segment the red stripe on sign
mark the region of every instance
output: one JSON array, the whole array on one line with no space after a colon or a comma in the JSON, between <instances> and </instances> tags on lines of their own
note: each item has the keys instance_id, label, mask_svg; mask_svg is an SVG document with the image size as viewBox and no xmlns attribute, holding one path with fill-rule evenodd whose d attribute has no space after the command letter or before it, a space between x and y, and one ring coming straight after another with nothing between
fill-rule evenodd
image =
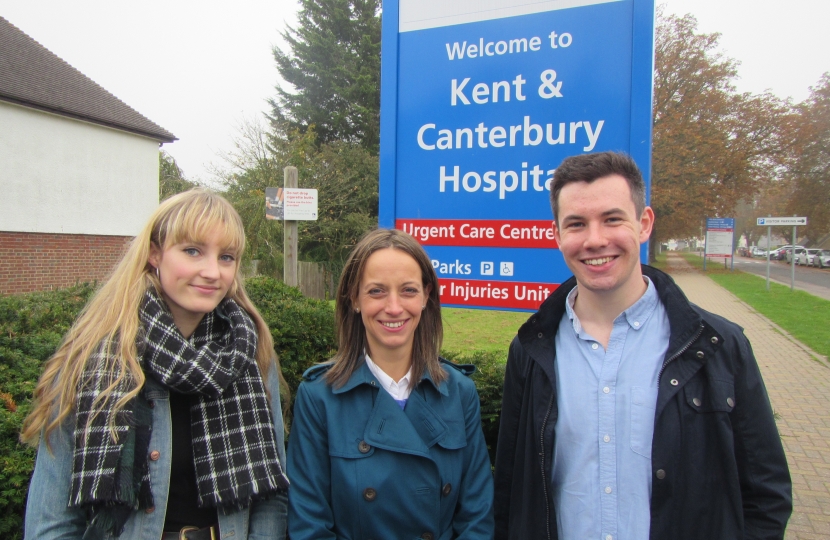
<instances>
[{"instance_id":1,"label":"red stripe on sign","mask_svg":"<svg viewBox=\"0 0 830 540\"><path fill-rule=\"evenodd\" d=\"M396 228L405 231L417 239L421 245L430 246L498 247L519 248L558 248L551 226L552 221L544 220L446 220L416 219L396 219Z\"/></svg>"},{"instance_id":2,"label":"red stripe on sign","mask_svg":"<svg viewBox=\"0 0 830 540\"><path fill-rule=\"evenodd\" d=\"M537 310L542 302L557 288L559 284L524 282L469 280L439 278L441 304L462 305L482 307Z\"/></svg>"}]
</instances>

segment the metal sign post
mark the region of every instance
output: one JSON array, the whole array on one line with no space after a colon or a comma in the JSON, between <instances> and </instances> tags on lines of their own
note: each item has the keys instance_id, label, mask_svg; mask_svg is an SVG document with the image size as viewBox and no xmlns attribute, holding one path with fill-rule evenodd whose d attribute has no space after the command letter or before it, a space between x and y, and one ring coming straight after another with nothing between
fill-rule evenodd
<instances>
[{"instance_id":1,"label":"metal sign post","mask_svg":"<svg viewBox=\"0 0 830 540\"><path fill-rule=\"evenodd\" d=\"M426 249L440 280L442 305L532 311L570 274L551 231L550 185L555 167L567 156L609 150L628 152L636 160L650 186L651 102L653 67L654 0L494 0L384 0L383 5L379 225L409 231ZM640 254L647 258L647 245Z\"/></svg>"},{"instance_id":2,"label":"metal sign post","mask_svg":"<svg viewBox=\"0 0 830 540\"><path fill-rule=\"evenodd\" d=\"M769 290L769 279L770 273L769 266L770 262L769 253L769 241L772 226L793 226L792 238L791 275L791 290L794 290L795 278L795 252L797 225L807 225L807 217L800 217L794 216L792 217L758 217L756 222L757 226L768 226L768 231L767 235L768 241L767 270L767 290Z\"/></svg>"}]
</instances>

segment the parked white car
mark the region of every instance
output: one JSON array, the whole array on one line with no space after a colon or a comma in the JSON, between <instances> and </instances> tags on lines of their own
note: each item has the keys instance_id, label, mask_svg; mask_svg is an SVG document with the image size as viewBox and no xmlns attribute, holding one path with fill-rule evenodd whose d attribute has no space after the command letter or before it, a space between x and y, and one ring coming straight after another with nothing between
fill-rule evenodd
<instances>
[{"instance_id":1,"label":"parked white car","mask_svg":"<svg viewBox=\"0 0 830 540\"><path fill-rule=\"evenodd\" d=\"M755 257L766 258L767 254L767 250L763 248L756 246L754 246L751 251L752 257Z\"/></svg>"},{"instance_id":2,"label":"parked white car","mask_svg":"<svg viewBox=\"0 0 830 540\"><path fill-rule=\"evenodd\" d=\"M795 254L796 260L795 258L797 264L797 259L799 254L807 250L802 246L794 246L794 248L788 250L786 256L786 261L790 264L793 260L793 254Z\"/></svg>"},{"instance_id":3,"label":"parked white car","mask_svg":"<svg viewBox=\"0 0 830 540\"><path fill-rule=\"evenodd\" d=\"M821 250L813 248L807 248L801 252L797 252L796 265L802 265L811 266L813 263L813 257Z\"/></svg>"},{"instance_id":4,"label":"parked white car","mask_svg":"<svg viewBox=\"0 0 830 540\"><path fill-rule=\"evenodd\" d=\"M824 249L819 251L813 258L813 266L820 268L825 268L830 267L830 250Z\"/></svg>"}]
</instances>

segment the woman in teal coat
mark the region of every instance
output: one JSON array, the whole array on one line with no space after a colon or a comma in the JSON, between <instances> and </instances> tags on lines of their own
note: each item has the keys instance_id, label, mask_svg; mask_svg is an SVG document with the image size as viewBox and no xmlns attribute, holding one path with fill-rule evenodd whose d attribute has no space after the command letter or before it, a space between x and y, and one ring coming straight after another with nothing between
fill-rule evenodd
<instances>
[{"instance_id":1,"label":"woman in teal coat","mask_svg":"<svg viewBox=\"0 0 830 540\"><path fill-rule=\"evenodd\" d=\"M489 539L493 537L493 483L488 455L480 424L479 398L473 382L468 378L473 366L458 366L438 358L442 332L438 282L427 254L413 238L402 231L381 229L368 233L353 250L344 268L337 294L337 321L340 349L331 362L308 369L297 393L288 452L288 473L292 483L289 493L289 534L292 540L337 538L352 539Z\"/></svg>"}]
</instances>

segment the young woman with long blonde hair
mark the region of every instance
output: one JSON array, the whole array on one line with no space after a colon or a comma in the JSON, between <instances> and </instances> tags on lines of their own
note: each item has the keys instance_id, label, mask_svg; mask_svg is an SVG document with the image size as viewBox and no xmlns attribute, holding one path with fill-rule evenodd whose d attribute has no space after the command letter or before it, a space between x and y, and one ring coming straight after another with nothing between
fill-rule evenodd
<instances>
[{"instance_id":1,"label":"young woman with long blonde hair","mask_svg":"<svg viewBox=\"0 0 830 540\"><path fill-rule=\"evenodd\" d=\"M25 523L26 539L82 538L177 539L197 540L219 538L283 538L285 534L287 480L284 474L284 436L280 405L280 373L268 327L245 293L238 266L246 242L242 222L234 209L223 197L203 189L195 189L164 200L132 243L111 276L90 301L46 367L35 391L35 405L25 424L21 439L39 447L28 499Z\"/></svg>"}]
</instances>

